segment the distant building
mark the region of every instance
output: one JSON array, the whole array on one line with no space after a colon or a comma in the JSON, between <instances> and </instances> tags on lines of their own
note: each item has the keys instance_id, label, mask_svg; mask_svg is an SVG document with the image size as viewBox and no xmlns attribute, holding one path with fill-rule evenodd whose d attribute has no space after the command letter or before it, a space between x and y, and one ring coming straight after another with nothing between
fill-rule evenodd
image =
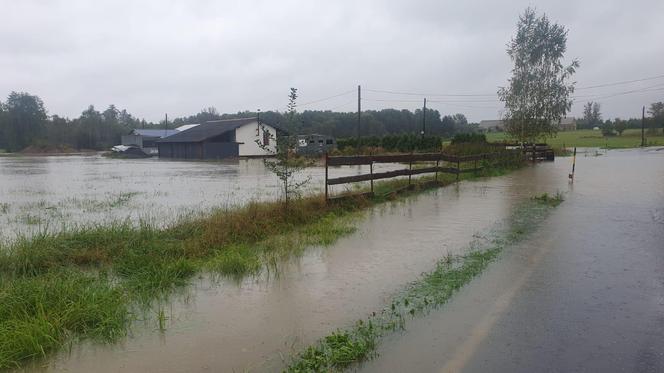
<instances>
[{"instance_id":1,"label":"distant building","mask_svg":"<svg viewBox=\"0 0 664 373\"><path fill-rule=\"evenodd\" d=\"M480 130L484 132L488 132L503 131L504 125L504 121L502 120L484 120L480 121L479 126Z\"/></svg>"},{"instance_id":2,"label":"distant building","mask_svg":"<svg viewBox=\"0 0 664 373\"><path fill-rule=\"evenodd\" d=\"M334 137L325 135L315 134L308 135L298 135L297 137L298 141L297 146L297 153L304 154L323 154L329 151L336 149L336 141Z\"/></svg>"},{"instance_id":3,"label":"distant building","mask_svg":"<svg viewBox=\"0 0 664 373\"><path fill-rule=\"evenodd\" d=\"M160 158L199 159L217 159L237 157L252 157L271 156L276 150L277 127L263 123L259 123L256 117L239 119L209 121L199 125L191 127L175 134L161 139L157 142ZM258 141L267 148L262 148L257 142Z\"/></svg>"},{"instance_id":4,"label":"distant building","mask_svg":"<svg viewBox=\"0 0 664 373\"><path fill-rule=\"evenodd\" d=\"M135 146L141 148L147 155L156 155L158 152L158 148L156 142L158 140L170 136L179 132L178 130L174 129L134 129L130 134L121 136L121 144L125 146Z\"/></svg>"},{"instance_id":5,"label":"distant building","mask_svg":"<svg viewBox=\"0 0 664 373\"><path fill-rule=\"evenodd\" d=\"M577 122L575 118L573 117L566 117L561 119L559 126L559 130L562 131L573 131L577 129Z\"/></svg>"},{"instance_id":6,"label":"distant building","mask_svg":"<svg viewBox=\"0 0 664 373\"><path fill-rule=\"evenodd\" d=\"M505 124L503 120L482 120L479 124L480 131L487 132L504 131L504 124ZM560 120L558 127L560 131L572 131L576 130L577 126L576 119L573 117L565 117Z\"/></svg>"}]
</instances>

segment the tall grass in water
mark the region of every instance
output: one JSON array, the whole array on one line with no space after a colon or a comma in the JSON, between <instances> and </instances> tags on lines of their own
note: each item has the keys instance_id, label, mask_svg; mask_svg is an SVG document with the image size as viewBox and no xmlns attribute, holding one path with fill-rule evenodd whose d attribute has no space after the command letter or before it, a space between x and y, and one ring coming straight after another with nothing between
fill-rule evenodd
<instances>
[{"instance_id":1,"label":"tall grass in water","mask_svg":"<svg viewBox=\"0 0 664 373\"><path fill-rule=\"evenodd\" d=\"M110 342L125 334L130 317L130 304L149 304L151 300L170 293L173 289L187 284L190 278L201 269L234 276L240 276L259 271L265 256L278 256L296 252L311 244L326 245L353 229L343 217L368 205L368 201L360 199L334 205L325 204L321 198L310 198L292 202L287 216L279 203L253 203L241 209L214 212L210 217L192 219L162 230L146 225L135 227L125 224L84 228L79 230L19 239L0 248L0 368L17 367L23 360L45 355L72 339L90 338ZM165 328L165 313L157 313L160 330Z\"/></svg>"},{"instance_id":2,"label":"tall grass in water","mask_svg":"<svg viewBox=\"0 0 664 373\"><path fill-rule=\"evenodd\" d=\"M70 337L79 336L105 341L111 341L125 334L129 315L127 309L128 298L124 292L102 277L87 275L79 271L64 269L35 277L3 278L0 290L0 368L17 367L19 362L28 358L43 356L50 351L56 349Z\"/></svg>"}]
</instances>

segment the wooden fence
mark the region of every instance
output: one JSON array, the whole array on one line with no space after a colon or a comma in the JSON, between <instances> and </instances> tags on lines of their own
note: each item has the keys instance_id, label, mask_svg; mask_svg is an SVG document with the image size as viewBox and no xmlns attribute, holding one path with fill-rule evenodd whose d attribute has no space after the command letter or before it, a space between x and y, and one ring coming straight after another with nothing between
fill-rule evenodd
<instances>
[{"instance_id":1,"label":"wooden fence","mask_svg":"<svg viewBox=\"0 0 664 373\"><path fill-rule=\"evenodd\" d=\"M471 155L457 156L438 153L418 153L387 155L337 156L331 157L326 154L325 159L325 199L329 200L329 186L357 182L370 181L370 195L374 194L374 180L387 179L402 176L408 176L408 182L410 186L412 176L427 173L435 173L435 181L438 181L438 173L444 173L455 174L458 182L460 173L480 171L482 162L491 160L504 159L510 157L521 156L521 150ZM332 178L329 177L329 166L352 166L354 165L369 165L369 173L365 174ZM377 163L397 163L408 164L408 168L398 170L374 173L372 166ZM435 162L435 166L412 169L415 162ZM472 163L471 167L462 167L462 164ZM441 161L447 164L441 165Z\"/></svg>"}]
</instances>

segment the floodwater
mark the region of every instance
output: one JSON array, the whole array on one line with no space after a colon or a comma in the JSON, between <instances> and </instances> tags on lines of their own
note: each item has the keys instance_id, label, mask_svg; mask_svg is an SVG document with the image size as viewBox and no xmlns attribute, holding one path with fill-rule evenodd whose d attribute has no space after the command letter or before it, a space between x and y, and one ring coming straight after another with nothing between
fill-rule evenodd
<instances>
[{"instance_id":1,"label":"floodwater","mask_svg":"<svg viewBox=\"0 0 664 373\"><path fill-rule=\"evenodd\" d=\"M242 205L252 200L274 200L280 197L279 181L265 166L262 160L256 159L235 160L219 162L201 162L160 160L156 158L129 160L110 159L97 155L87 156L0 156L0 240L15 239L18 235L27 236L46 231L51 232L74 228L81 225L102 224L127 220L133 223L142 221L159 226L164 226L184 216L203 213L217 207L230 207ZM322 192L325 168L313 167L304 171L299 178L311 177L311 182L307 184L305 193ZM330 177L344 176L369 172L367 167L355 167L331 168ZM376 170L403 168L403 165L376 165ZM341 192L343 186L336 186L334 191Z\"/></svg>"},{"instance_id":2,"label":"floodwater","mask_svg":"<svg viewBox=\"0 0 664 373\"><path fill-rule=\"evenodd\" d=\"M576 180L569 190L564 203L560 205L538 231L526 241L507 250L501 259L457 294L442 308L426 316L409 321L404 332L390 336L379 346L380 357L363 365L360 372L412 371L421 372L664 372L664 147L643 150L610 151L603 156L578 158Z\"/></svg>"},{"instance_id":3,"label":"floodwater","mask_svg":"<svg viewBox=\"0 0 664 373\"><path fill-rule=\"evenodd\" d=\"M341 239L331 247L307 249L302 256L282 263L277 273L264 271L261 276L236 283L227 279L215 284L206 278L199 279L189 290L166 306L167 320L166 331L159 331L154 316L134 326L129 337L116 345L101 345L90 343L74 344L70 350L57 354L45 362L38 362L23 370L31 372L185 372L280 371L290 355L339 327L345 327L375 311L381 310L392 296L424 272L432 269L436 261L448 253L461 253L479 232L484 232L508 217L519 203L535 194L568 190L567 173L570 167L569 159L563 158L553 163L544 163L519 170L506 176L467 182L432 191L401 201L378 206L365 213L357 222L357 232ZM581 172L584 161L580 161L578 167Z\"/></svg>"}]
</instances>

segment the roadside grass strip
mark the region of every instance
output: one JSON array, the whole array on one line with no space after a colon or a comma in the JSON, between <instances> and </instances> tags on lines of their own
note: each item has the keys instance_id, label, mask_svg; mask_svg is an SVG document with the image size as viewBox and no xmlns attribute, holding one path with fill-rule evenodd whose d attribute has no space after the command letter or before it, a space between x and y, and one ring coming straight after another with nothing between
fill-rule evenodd
<instances>
[{"instance_id":1,"label":"roadside grass strip","mask_svg":"<svg viewBox=\"0 0 664 373\"><path fill-rule=\"evenodd\" d=\"M395 295L390 305L345 329L339 329L326 336L294 357L284 372L292 373L342 371L354 364L375 357L377 346L383 336L405 328L408 319L427 313L443 305L461 288L482 272L493 261L497 259L504 248L522 241L546 219L551 210L564 201L560 192L552 197L545 193L534 197L519 206L505 223L480 239L475 240L469 247L466 254L454 256L448 255L437 262L434 270L425 274L418 280L408 285L403 292Z\"/></svg>"}]
</instances>

